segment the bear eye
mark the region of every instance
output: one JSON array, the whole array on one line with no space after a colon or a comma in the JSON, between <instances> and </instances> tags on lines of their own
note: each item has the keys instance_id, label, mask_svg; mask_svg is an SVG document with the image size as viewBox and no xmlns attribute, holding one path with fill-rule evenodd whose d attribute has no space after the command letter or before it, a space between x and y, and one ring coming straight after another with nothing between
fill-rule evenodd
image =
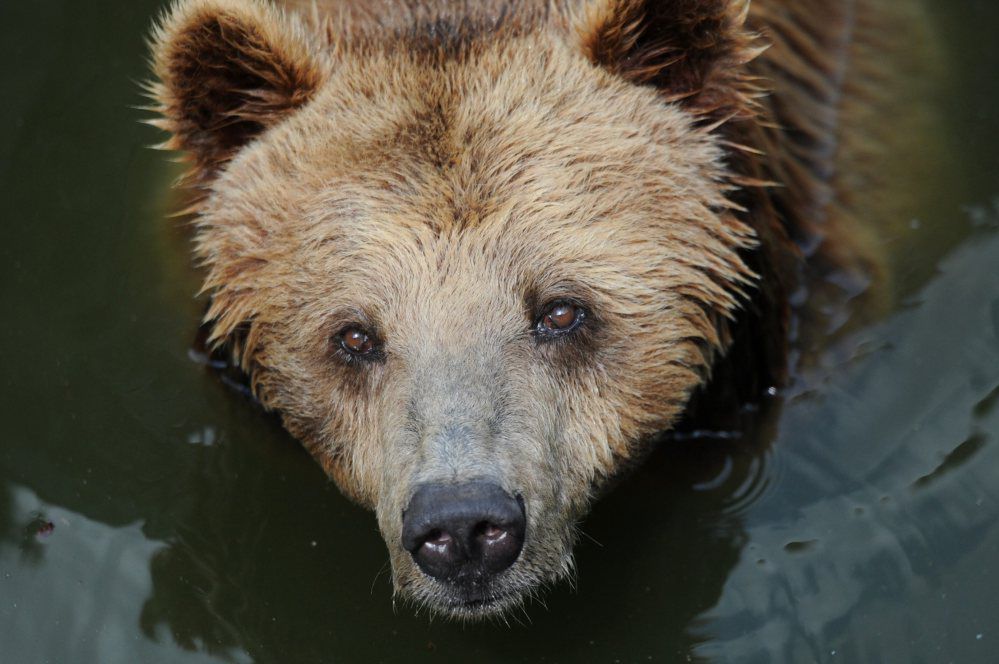
<instances>
[{"instance_id":1,"label":"bear eye","mask_svg":"<svg viewBox=\"0 0 999 664\"><path fill-rule=\"evenodd\" d=\"M573 332L579 327L585 318L585 311L579 306L567 301L558 301L549 305L536 324L536 332L540 335L546 337L559 337Z\"/></svg>"},{"instance_id":2,"label":"bear eye","mask_svg":"<svg viewBox=\"0 0 999 664\"><path fill-rule=\"evenodd\" d=\"M362 328L357 326L349 326L343 330L337 335L337 339L340 346L345 352L352 356L363 357L369 357L373 355L377 349L377 344L375 338L368 332Z\"/></svg>"}]
</instances>

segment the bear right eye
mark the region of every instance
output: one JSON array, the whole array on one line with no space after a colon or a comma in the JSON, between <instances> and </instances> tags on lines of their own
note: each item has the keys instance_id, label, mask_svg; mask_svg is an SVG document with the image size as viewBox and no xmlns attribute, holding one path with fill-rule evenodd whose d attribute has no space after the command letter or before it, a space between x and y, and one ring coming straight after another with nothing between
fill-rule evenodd
<instances>
[{"instance_id":1,"label":"bear right eye","mask_svg":"<svg viewBox=\"0 0 999 664\"><path fill-rule=\"evenodd\" d=\"M586 311L581 307L569 301L556 301L549 304L535 326L535 333L540 338L557 338L566 336L576 331L582 324L586 317Z\"/></svg>"},{"instance_id":2,"label":"bear right eye","mask_svg":"<svg viewBox=\"0 0 999 664\"><path fill-rule=\"evenodd\" d=\"M369 359L376 355L378 350L378 344L376 338L366 330L357 326L349 326L340 332L337 336L336 340L340 347L349 357L353 357Z\"/></svg>"}]
</instances>

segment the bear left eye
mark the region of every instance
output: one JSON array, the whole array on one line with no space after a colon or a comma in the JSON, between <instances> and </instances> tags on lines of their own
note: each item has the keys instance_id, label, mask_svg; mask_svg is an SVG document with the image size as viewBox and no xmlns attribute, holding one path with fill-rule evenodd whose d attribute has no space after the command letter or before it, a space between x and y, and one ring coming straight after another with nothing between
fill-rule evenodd
<instances>
[{"instance_id":1,"label":"bear left eye","mask_svg":"<svg viewBox=\"0 0 999 664\"><path fill-rule=\"evenodd\" d=\"M377 351L377 343L372 334L362 328L355 326L351 326L341 331L338 335L337 340L341 348L351 356L366 357L372 356Z\"/></svg>"},{"instance_id":2,"label":"bear left eye","mask_svg":"<svg viewBox=\"0 0 999 664\"><path fill-rule=\"evenodd\" d=\"M559 337L573 332L580 326L585 318L585 313L584 309L570 302L559 301L549 305L536 324L536 333L544 337Z\"/></svg>"}]
</instances>

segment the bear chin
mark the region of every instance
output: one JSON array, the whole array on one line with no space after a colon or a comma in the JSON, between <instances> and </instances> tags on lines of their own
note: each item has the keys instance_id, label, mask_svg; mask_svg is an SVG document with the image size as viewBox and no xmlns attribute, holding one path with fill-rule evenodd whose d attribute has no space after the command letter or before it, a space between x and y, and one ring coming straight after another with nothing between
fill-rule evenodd
<instances>
[{"instance_id":1,"label":"bear chin","mask_svg":"<svg viewBox=\"0 0 999 664\"><path fill-rule=\"evenodd\" d=\"M518 583L514 584L492 581L482 585L468 584L458 586L427 579L421 580L405 597L407 602L441 616L460 621L472 621L482 619L498 618L524 605L528 599L537 594L541 584Z\"/></svg>"}]
</instances>

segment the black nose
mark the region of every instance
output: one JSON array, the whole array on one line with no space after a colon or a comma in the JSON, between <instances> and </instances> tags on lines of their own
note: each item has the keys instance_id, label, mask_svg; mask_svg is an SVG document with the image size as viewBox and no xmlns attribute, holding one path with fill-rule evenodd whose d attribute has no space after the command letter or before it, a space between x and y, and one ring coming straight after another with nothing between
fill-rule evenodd
<instances>
[{"instance_id":1,"label":"black nose","mask_svg":"<svg viewBox=\"0 0 999 664\"><path fill-rule=\"evenodd\" d=\"M526 520L522 502L513 498L497 485L481 481L455 485L427 484L419 486L403 516L402 544L412 555L415 561L424 572L437 579L455 581L497 574L511 566L519 555L524 539Z\"/></svg>"}]
</instances>

